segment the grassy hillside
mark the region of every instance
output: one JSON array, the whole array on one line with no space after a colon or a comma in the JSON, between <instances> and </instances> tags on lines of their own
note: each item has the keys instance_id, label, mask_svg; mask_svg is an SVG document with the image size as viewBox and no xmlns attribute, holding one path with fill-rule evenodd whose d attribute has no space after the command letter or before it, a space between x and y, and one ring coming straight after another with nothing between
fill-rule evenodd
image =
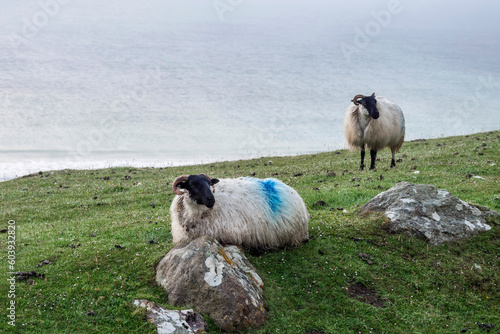
<instances>
[{"instance_id":1,"label":"grassy hillside","mask_svg":"<svg viewBox=\"0 0 500 334\"><path fill-rule=\"evenodd\" d=\"M301 247L249 257L262 276L269 318L266 326L248 333L444 333L483 333L494 324L494 333L500 332L500 221L491 221L492 230L462 242L433 247L420 240L388 234L379 227L385 219L380 216L358 216L359 207L376 195L400 181L433 184L466 201L500 211L500 131L464 136L405 143L397 157L402 159L394 169L390 169L390 150L381 151L376 171L359 171L359 152L338 151L304 156L270 158L173 168L118 168L84 171L69 170L48 172L0 183L0 229L7 229L9 220L15 220L16 254L15 271L34 271L44 275L15 283L16 327L9 326L5 310L9 302L7 233L0 233L0 279L1 312L0 331L23 333L155 333L155 327L131 305L134 299L148 299L169 308L164 291L155 284L155 266L173 246L170 231L169 206L174 195L169 184L178 175L204 172L219 178L255 175L260 178L276 177L295 188L304 199L311 215L309 231L312 239ZM221 332L211 322L210 333ZM37 267L44 259L52 263ZM321 200L328 205L314 204Z\"/></svg>"}]
</instances>

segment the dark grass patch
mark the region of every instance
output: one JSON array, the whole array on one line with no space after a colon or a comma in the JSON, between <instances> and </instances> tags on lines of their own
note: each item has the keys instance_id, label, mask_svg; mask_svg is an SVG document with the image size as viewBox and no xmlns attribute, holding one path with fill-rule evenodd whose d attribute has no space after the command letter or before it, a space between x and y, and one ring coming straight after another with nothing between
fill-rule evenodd
<instances>
[{"instance_id":1,"label":"dark grass patch","mask_svg":"<svg viewBox=\"0 0 500 334\"><path fill-rule=\"evenodd\" d=\"M372 289L365 286L364 284L358 282L351 284L348 288L348 296L364 303L369 304L378 308L385 308L385 301L380 297L378 295L375 290Z\"/></svg>"},{"instance_id":2,"label":"dark grass patch","mask_svg":"<svg viewBox=\"0 0 500 334\"><path fill-rule=\"evenodd\" d=\"M481 323L477 323L477 324L481 330L489 332L496 327L496 324L489 324Z\"/></svg>"}]
</instances>

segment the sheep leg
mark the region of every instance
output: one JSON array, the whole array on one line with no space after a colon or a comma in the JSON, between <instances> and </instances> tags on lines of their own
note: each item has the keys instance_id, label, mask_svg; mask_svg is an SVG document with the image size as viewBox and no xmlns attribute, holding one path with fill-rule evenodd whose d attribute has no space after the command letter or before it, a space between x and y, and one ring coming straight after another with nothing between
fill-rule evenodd
<instances>
[{"instance_id":1,"label":"sheep leg","mask_svg":"<svg viewBox=\"0 0 500 334\"><path fill-rule=\"evenodd\" d=\"M395 167L395 150L392 150L392 155L391 166L390 166L391 168Z\"/></svg>"},{"instance_id":2,"label":"sheep leg","mask_svg":"<svg viewBox=\"0 0 500 334\"><path fill-rule=\"evenodd\" d=\"M360 170L364 170L365 165L364 164L365 153L365 149L363 146L361 149L361 157Z\"/></svg>"},{"instance_id":3,"label":"sheep leg","mask_svg":"<svg viewBox=\"0 0 500 334\"><path fill-rule=\"evenodd\" d=\"M375 168L375 163L377 152L376 150L372 149L370 150L371 162L370 170L374 170Z\"/></svg>"}]
</instances>

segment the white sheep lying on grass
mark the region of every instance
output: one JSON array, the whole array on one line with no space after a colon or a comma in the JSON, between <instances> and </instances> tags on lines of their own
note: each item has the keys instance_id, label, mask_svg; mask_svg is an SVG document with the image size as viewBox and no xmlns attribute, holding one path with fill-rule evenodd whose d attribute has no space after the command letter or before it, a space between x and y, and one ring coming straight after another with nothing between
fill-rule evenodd
<instances>
[{"instance_id":1,"label":"white sheep lying on grass","mask_svg":"<svg viewBox=\"0 0 500 334\"><path fill-rule=\"evenodd\" d=\"M276 179L259 179L253 178L219 179L211 178L204 174L198 175L184 175L176 178L172 185L173 191L177 194L172 203L170 209L172 224L173 243L188 242L204 235L211 236L225 244L240 245L254 250L274 249L286 246L297 246L308 239L308 222L309 216L303 200L295 190Z\"/></svg>"}]
</instances>

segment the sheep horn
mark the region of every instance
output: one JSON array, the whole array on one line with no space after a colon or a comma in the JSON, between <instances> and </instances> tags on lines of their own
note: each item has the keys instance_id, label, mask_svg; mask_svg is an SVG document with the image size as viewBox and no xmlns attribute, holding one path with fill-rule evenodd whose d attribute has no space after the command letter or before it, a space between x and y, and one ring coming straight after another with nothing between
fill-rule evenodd
<instances>
[{"instance_id":1,"label":"sheep horn","mask_svg":"<svg viewBox=\"0 0 500 334\"><path fill-rule=\"evenodd\" d=\"M211 181L211 178L205 173L201 173L201 175L203 175L208 178L209 181ZM214 192L215 194L215 189L214 185L211 184L213 194Z\"/></svg>"},{"instance_id":2,"label":"sheep horn","mask_svg":"<svg viewBox=\"0 0 500 334\"><path fill-rule=\"evenodd\" d=\"M351 102L352 102L356 105L359 105L359 102L358 104L357 99L365 97L364 95L360 94L359 94L355 96Z\"/></svg>"},{"instance_id":3,"label":"sheep horn","mask_svg":"<svg viewBox=\"0 0 500 334\"><path fill-rule=\"evenodd\" d=\"M174 181L172 185L172 190L173 190L175 194L179 195L183 195L184 193L177 188L177 185L182 182L184 182L188 180L189 175L184 175L177 177Z\"/></svg>"}]
</instances>

